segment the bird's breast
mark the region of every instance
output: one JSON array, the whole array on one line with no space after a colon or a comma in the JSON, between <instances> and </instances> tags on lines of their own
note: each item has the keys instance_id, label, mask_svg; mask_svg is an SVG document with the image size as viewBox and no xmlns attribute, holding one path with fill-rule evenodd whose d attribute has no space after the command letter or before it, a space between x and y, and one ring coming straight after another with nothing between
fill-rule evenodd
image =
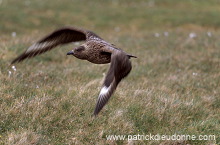
<instances>
[{"instance_id":1,"label":"bird's breast","mask_svg":"<svg viewBox=\"0 0 220 145\"><path fill-rule=\"evenodd\" d=\"M106 44L104 43L99 42L95 41L91 41L87 43L87 60L93 63L98 64L103 64L110 63L111 59L111 53L108 53L104 51L104 49L106 46Z\"/></svg>"},{"instance_id":2,"label":"bird's breast","mask_svg":"<svg viewBox=\"0 0 220 145\"><path fill-rule=\"evenodd\" d=\"M94 53L90 55L87 60L93 63L98 64L103 64L110 63L111 59L111 54L110 56L108 55L103 54L99 53Z\"/></svg>"},{"instance_id":3,"label":"bird's breast","mask_svg":"<svg viewBox=\"0 0 220 145\"><path fill-rule=\"evenodd\" d=\"M111 59L111 54L109 53L104 53L99 49L94 49L90 51L87 56L88 56L87 59L89 61L96 64L103 64L110 63Z\"/></svg>"}]
</instances>

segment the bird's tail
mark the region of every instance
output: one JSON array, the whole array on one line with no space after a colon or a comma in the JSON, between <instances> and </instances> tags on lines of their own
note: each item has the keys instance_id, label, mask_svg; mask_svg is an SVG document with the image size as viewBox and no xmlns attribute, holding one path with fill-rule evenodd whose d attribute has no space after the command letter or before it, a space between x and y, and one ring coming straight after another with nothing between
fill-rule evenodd
<instances>
[{"instance_id":1,"label":"bird's tail","mask_svg":"<svg viewBox=\"0 0 220 145\"><path fill-rule=\"evenodd\" d=\"M132 57L137 58L137 57L133 55L128 54L126 55L130 58L129 59Z\"/></svg>"}]
</instances>

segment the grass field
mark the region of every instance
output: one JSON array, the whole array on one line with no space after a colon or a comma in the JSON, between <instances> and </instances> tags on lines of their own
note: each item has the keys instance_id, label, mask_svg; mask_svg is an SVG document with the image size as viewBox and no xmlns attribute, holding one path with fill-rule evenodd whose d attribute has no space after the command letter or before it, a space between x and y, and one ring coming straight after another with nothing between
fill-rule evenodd
<instances>
[{"instance_id":1,"label":"grass field","mask_svg":"<svg viewBox=\"0 0 220 145\"><path fill-rule=\"evenodd\" d=\"M0 144L121 144L201 144L220 144L220 38L219 0L165 0L120 0L93 1L79 0L0 0L0 136ZM128 77L121 82L113 96L97 118L91 118L104 76L108 69L109 65L97 65L68 56L65 54L75 46L69 45L64 46L34 58L15 65L15 71L9 63L33 43L57 28L68 25L85 28L95 32L105 39L139 58L132 60L133 69ZM146 135L150 134L171 135L215 135L215 140L153 140L149 141L143 140L134 141L122 140L107 140L106 135L138 135Z\"/></svg>"}]
</instances>

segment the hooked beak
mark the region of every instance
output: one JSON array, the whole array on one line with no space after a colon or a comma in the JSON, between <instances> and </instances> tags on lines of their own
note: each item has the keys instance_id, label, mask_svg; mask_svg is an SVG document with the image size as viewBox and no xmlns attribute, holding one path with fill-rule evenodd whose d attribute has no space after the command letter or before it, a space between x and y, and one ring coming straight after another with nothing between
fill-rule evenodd
<instances>
[{"instance_id":1,"label":"hooked beak","mask_svg":"<svg viewBox=\"0 0 220 145\"><path fill-rule=\"evenodd\" d=\"M73 55L74 54L73 51L71 51L66 54L68 55Z\"/></svg>"}]
</instances>

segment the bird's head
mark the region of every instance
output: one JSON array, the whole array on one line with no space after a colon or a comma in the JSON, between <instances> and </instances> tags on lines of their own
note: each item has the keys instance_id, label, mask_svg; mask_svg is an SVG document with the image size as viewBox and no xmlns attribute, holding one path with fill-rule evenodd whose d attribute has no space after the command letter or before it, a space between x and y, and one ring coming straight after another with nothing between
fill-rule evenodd
<instances>
[{"instance_id":1,"label":"bird's head","mask_svg":"<svg viewBox=\"0 0 220 145\"><path fill-rule=\"evenodd\" d=\"M80 59L86 59L86 51L84 50L86 50L84 46L82 45L80 46L75 48L66 54L68 55L72 55Z\"/></svg>"}]
</instances>

